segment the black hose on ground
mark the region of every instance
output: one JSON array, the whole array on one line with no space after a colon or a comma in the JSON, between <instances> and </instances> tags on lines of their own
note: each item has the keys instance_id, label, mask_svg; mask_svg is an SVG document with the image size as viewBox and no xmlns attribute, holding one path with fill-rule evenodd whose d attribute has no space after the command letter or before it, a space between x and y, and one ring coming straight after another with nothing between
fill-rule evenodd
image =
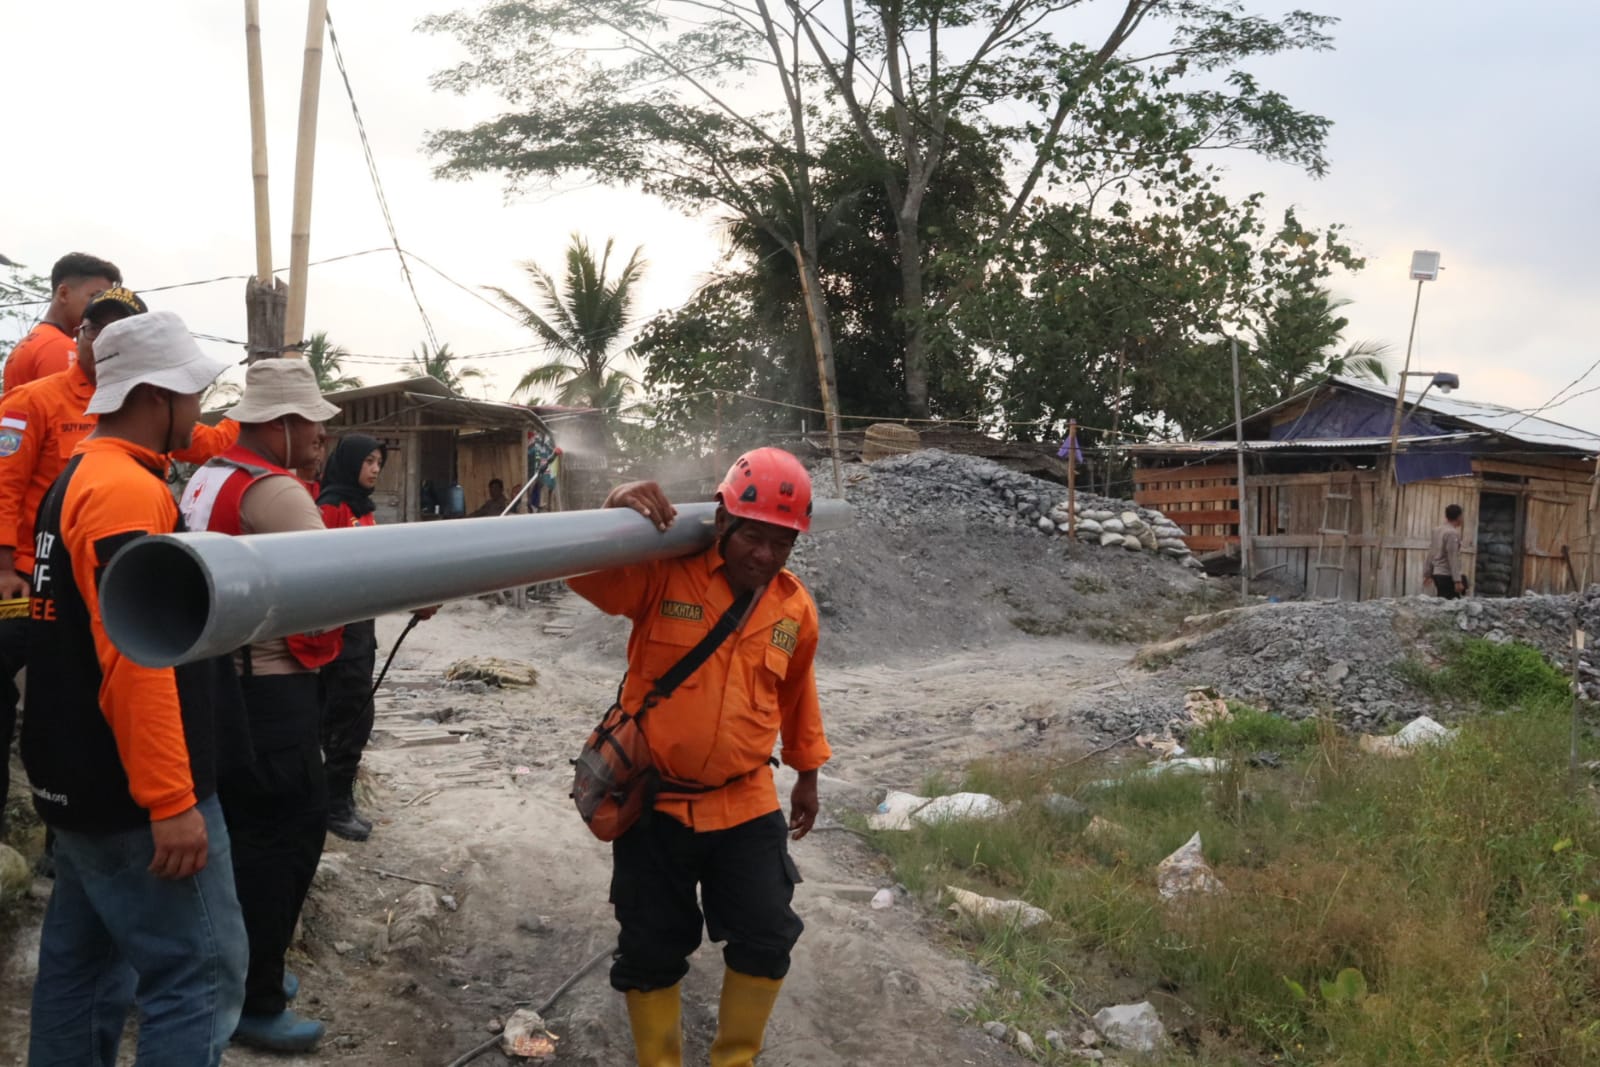
<instances>
[{"instance_id":1,"label":"black hose on ground","mask_svg":"<svg viewBox=\"0 0 1600 1067\"><path fill-rule=\"evenodd\" d=\"M589 960L580 968L565 980L545 1002L535 1010L541 1017L552 1008L563 995L604 960L611 958L616 950L612 947L607 947ZM451 1062L445 1067L463 1067L483 1054L500 1042L502 1035L496 1034Z\"/></svg>"},{"instance_id":2,"label":"black hose on ground","mask_svg":"<svg viewBox=\"0 0 1600 1067\"><path fill-rule=\"evenodd\" d=\"M367 706L373 705L377 693L405 637L422 621L420 616L413 614L408 623L394 643L389 654L370 691Z\"/></svg>"}]
</instances>

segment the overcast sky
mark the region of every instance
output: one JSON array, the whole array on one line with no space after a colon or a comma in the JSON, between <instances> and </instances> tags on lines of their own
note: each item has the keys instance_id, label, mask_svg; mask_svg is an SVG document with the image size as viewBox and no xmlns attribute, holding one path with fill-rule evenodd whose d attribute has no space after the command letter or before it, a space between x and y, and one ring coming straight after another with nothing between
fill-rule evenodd
<instances>
[{"instance_id":1,"label":"overcast sky","mask_svg":"<svg viewBox=\"0 0 1600 1067\"><path fill-rule=\"evenodd\" d=\"M1600 284L1595 105L1600 104L1600 6L1580 0L1546 0L1517 9L1481 0L1326 0L1306 6L1340 16L1336 51L1258 63L1255 72L1299 106L1333 118L1330 176L1316 182L1288 168L1240 156L1231 161L1235 191L1265 190L1274 209L1295 205L1308 225L1343 222L1369 268L1332 286L1351 301L1349 339L1384 339L1402 354L1415 290L1405 275L1413 248L1439 249L1446 270L1424 290L1413 366L1459 373L1462 397L1536 408L1600 359L1592 317ZM209 0L78 1L67 18L53 4L0 4L5 162L0 208L0 253L42 272L65 250L85 250L114 260L137 290L250 271L254 264L250 156L242 3ZM641 316L684 303L715 266L722 246L715 218L692 219L632 192L589 188L506 202L496 176L464 183L435 181L420 146L427 129L470 123L499 111L496 99L434 93L427 76L458 58L453 40L414 32L418 17L453 7L451 0L333 0L331 9L402 244L468 287L492 284L529 294L517 263L530 258L558 272L569 233L581 232L597 245L614 236L623 255L640 244L650 264L641 295ZM372 382L393 378L424 333L391 251L312 269L307 321L359 356L348 369ZM330 52L324 69L311 254L316 259L385 246L389 240L368 179L350 110ZM287 266L295 124L304 34L304 3L262 0L275 263ZM527 345L524 329L424 267L416 283L438 335L460 354ZM245 335L242 281L151 293L150 304L180 311L193 330L236 339ZM480 360L492 394L502 397L535 357L521 355ZM1599 391L1549 411L1551 418L1600 431ZM1578 387L1600 386L1598 370Z\"/></svg>"}]
</instances>

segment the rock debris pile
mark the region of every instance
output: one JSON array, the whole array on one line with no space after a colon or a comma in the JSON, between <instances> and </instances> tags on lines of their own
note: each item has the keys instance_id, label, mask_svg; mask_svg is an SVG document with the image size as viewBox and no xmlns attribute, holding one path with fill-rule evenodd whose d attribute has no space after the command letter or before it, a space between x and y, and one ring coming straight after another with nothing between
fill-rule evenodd
<instances>
[{"instance_id":1,"label":"rock debris pile","mask_svg":"<svg viewBox=\"0 0 1600 1067\"><path fill-rule=\"evenodd\" d=\"M1495 643L1518 641L1539 648L1557 669L1570 670L1570 642L1575 613L1591 636L1580 670L1586 697L1600 701L1600 585L1579 596L1530 595L1509 599L1473 598L1449 601L1426 597L1356 603L1308 601L1243 607L1187 620L1180 637L1143 649L1139 660L1170 693L1171 683L1212 686L1230 698L1294 717L1327 712L1354 729L1369 732L1414 719L1425 698L1407 682L1400 668L1408 659L1426 669L1439 665L1452 637L1480 637ZM1137 729L1156 730L1182 719L1183 710L1175 698L1151 699L1155 687L1135 684L1139 698L1090 716L1108 734Z\"/></svg>"},{"instance_id":2,"label":"rock debris pile","mask_svg":"<svg viewBox=\"0 0 1600 1067\"><path fill-rule=\"evenodd\" d=\"M971 522L981 522L1016 530L1031 530L1049 536L1068 536L1073 530L1068 488L1018 472L986 459L928 448L854 468L848 472L846 497L864 516L893 527L924 522L929 510L954 510ZM1183 539L1183 531L1160 511L1081 491L1076 494L1076 539L1087 544L1156 554L1198 567ZM826 485L825 471L818 478Z\"/></svg>"},{"instance_id":3,"label":"rock debris pile","mask_svg":"<svg viewBox=\"0 0 1600 1067\"><path fill-rule=\"evenodd\" d=\"M974 649L1025 634L1038 637L1077 636L1099 642L1138 643L1169 634L1184 617L1232 602L1232 593L1177 554L1175 527L1156 512L1085 493L1079 494L1080 520L1090 511L1115 515L1124 528L1113 548L1103 521L1093 536L1083 526L1077 539L1061 533L1067 489L984 459L927 449L844 468L844 496L856 513L849 527L800 538L788 564L809 586L823 619L823 656L830 661L880 661L915 651L932 655ZM832 492L832 472L825 463L812 472L820 494ZM1130 536L1141 551L1129 550Z\"/></svg>"}]
</instances>

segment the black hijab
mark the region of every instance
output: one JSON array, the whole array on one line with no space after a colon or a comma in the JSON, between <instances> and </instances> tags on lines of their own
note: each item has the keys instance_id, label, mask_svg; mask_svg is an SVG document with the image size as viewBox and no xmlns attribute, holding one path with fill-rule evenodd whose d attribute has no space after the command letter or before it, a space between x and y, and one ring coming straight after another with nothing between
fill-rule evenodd
<instances>
[{"instance_id":1,"label":"black hijab","mask_svg":"<svg viewBox=\"0 0 1600 1067\"><path fill-rule=\"evenodd\" d=\"M381 453L386 462L387 448L376 439L365 434L351 433L340 438L325 463L320 494L316 500L319 505L346 504L356 518L360 518L376 510L371 498L372 491L359 485L361 470L367 456L375 450Z\"/></svg>"}]
</instances>

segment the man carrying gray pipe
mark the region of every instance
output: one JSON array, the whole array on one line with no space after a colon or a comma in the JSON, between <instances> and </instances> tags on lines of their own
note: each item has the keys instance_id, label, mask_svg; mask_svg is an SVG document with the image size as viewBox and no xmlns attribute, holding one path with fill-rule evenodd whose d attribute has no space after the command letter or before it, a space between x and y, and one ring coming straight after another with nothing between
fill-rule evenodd
<instances>
[{"instance_id":1,"label":"man carrying gray pipe","mask_svg":"<svg viewBox=\"0 0 1600 1067\"><path fill-rule=\"evenodd\" d=\"M640 1067L682 1067L681 983L705 926L714 941L726 942L724 979L710 1067L751 1067L803 925L790 904L799 875L788 852L786 837L803 838L818 814L817 772L832 754L823 730L813 669L819 631L816 607L799 579L784 567L797 536L811 527L810 476L794 455L767 447L739 457L719 487L715 543L692 556L607 570L569 580L570 588L609 614L626 615L634 622L622 702L629 710L642 706L658 681L732 622L733 630L670 695L655 704L642 724L662 787L651 811L615 840L611 899L621 930L610 982L625 996ZM615 488L603 506L636 510L665 534L678 513L655 483L641 482ZM785 820L768 760L781 736L783 761L799 772Z\"/></svg>"},{"instance_id":2,"label":"man carrying gray pipe","mask_svg":"<svg viewBox=\"0 0 1600 1067\"><path fill-rule=\"evenodd\" d=\"M321 1040L325 1027L288 1009L299 983L284 972L284 958L323 850L328 801L321 756L317 669L338 655L340 634L336 631L254 642L236 653L256 759L251 766L221 778L219 791L233 840L234 869L250 947L244 1006L234 1041L274 1051L309 1051ZM239 443L200 469L186 487L181 505L190 528L232 535L324 530L321 514L294 469L322 446L323 422L339 410L322 398L310 365L299 358L261 360L248 368L243 397L228 415L240 424Z\"/></svg>"}]
</instances>

